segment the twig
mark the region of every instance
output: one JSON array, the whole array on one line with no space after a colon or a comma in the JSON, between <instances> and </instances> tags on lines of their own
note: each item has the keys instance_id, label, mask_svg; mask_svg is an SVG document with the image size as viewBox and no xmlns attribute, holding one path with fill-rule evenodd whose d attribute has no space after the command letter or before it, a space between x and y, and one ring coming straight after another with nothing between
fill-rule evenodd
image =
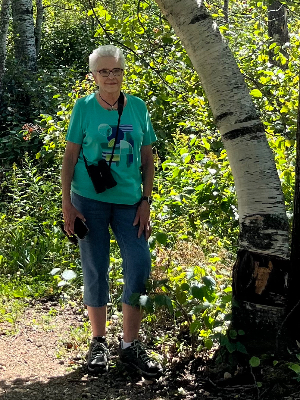
<instances>
[{"instance_id":1,"label":"twig","mask_svg":"<svg viewBox=\"0 0 300 400\"><path fill-rule=\"evenodd\" d=\"M112 37L108 31L103 25L96 14L93 5L91 4L91 0L88 0L89 3L94 16L100 26L103 30L106 35L112 42L116 43L130 52L134 54L137 58L141 60L146 64L148 68L155 72L159 77L166 87L177 94L180 94L186 101L188 100L185 95L172 87L163 77L160 72L157 68L151 66L149 62L143 57L141 56L135 51L121 42L113 38Z\"/></svg>"},{"instance_id":2,"label":"twig","mask_svg":"<svg viewBox=\"0 0 300 400\"><path fill-rule=\"evenodd\" d=\"M257 399L259 400L260 398L260 392L258 387L257 384L256 378L252 370L251 364L250 366L250 372L253 378L255 387L256 387L257 393Z\"/></svg>"}]
</instances>

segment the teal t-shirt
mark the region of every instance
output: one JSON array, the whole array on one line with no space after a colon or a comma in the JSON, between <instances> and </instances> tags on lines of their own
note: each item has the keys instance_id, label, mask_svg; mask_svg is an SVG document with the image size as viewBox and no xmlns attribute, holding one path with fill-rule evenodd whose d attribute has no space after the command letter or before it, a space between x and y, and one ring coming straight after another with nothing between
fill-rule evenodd
<instances>
[{"instance_id":1,"label":"teal t-shirt","mask_svg":"<svg viewBox=\"0 0 300 400\"><path fill-rule=\"evenodd\" d=\"M117 141L111 166L112 175L117 182L116 186L101 193L97 194L85 166L82 151L88 163L97 165L98 161L103 158L108 162L110 158L115 140L118 117L118 112L106 110L98 103L95 93L77 100L72 113L66 139L71 142L82 145L78 160L75 168L71 187L72 191L84 197L110 203L133 205L141 199L141 185L142 181L141 170L141 146L152 144L156 138L145 103L140 99L134 96L126 94L127 102L122 113Z\"/></svg>"}]
</instances>

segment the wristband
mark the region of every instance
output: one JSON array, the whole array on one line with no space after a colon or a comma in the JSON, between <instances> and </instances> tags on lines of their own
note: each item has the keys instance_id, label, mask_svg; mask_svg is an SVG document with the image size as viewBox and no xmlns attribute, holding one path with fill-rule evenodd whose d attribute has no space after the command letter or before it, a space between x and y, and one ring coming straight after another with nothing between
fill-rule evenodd
<instances>
[{"instance_id":1,"label":"wristband","mask_svg":"<svg viewBox=\"0 0 300 400\"><path fill-rule=\"evenodd\" d=\"M141 201L141 202L145 200L150 206L152 203L152 198L149 196L142 196Z\"/></svg>"}]
</instances>

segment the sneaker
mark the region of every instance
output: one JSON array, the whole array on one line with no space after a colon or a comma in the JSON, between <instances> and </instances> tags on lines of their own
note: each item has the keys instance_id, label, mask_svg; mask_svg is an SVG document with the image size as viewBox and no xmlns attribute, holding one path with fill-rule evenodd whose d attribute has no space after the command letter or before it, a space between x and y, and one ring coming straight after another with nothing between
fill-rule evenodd
<instances>
[{"instance_id":1,"label":"sneaker","mask_svg":"<svg viewBox=\"0 0 300 400\"><path fill-rule=\"evenodd\" d=\"M109 352L105 338L106 337L94 337L91 342L88 353L87 364L88 370L93 373L97 374L105 372L108 370L108 366Z\"/></svg>"},{"instance_id":2,"label":"sneaker","mask_svg":"<svg viewBox=\"0 0 300 400\"><path fill-rule=\"evenodd\" d=\"M143 345L139 340L135 339L130 346L124 349L120 348L120 360L125 364L127 364L139 371L143 377L148 378L157 378L161 375L163 371L161 365L157 362L149 357Z\"/></svg>"}]
</instances>

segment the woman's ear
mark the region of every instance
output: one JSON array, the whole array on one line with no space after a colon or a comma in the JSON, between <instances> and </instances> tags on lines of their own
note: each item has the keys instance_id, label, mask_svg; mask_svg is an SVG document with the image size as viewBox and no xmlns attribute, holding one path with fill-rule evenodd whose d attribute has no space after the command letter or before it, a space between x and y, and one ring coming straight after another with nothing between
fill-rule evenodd
<instances>
[{"instance_id":1,"label":"woman's ear","mask_svg":"<svg viewBox=\"0 0 300 400\"><path fill-rule=\"evenodd\" d=\"M92 71L93 78L96 84L97 86L98 84L97 79L97 75L93 72Z\"/></svg>"}]
</instances>

